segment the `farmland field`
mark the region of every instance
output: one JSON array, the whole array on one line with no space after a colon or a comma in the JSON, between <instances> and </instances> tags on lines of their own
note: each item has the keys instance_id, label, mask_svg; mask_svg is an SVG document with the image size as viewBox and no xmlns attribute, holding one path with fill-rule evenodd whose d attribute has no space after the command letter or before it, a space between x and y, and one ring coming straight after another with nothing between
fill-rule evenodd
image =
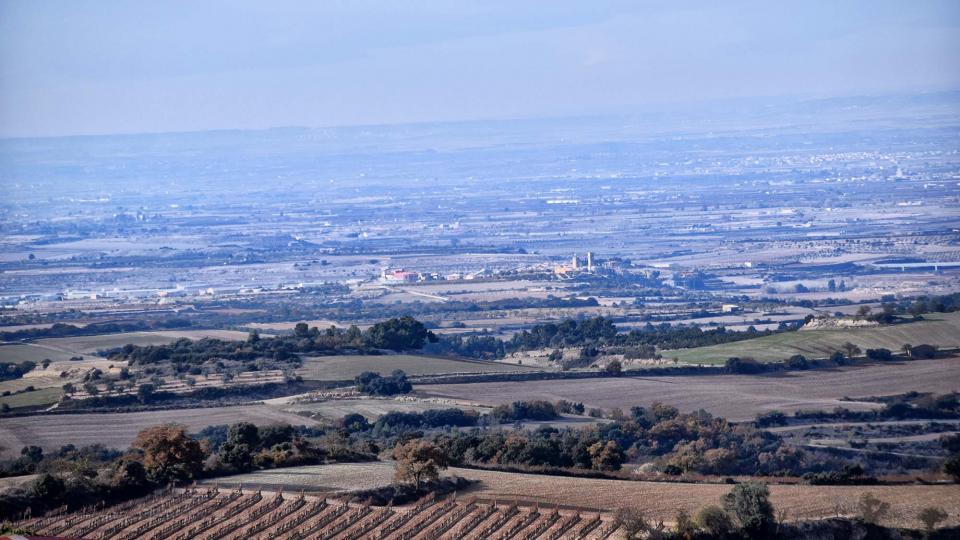
<instances>
[{"instance_id":1,"label":"farmland field","mask_svg":"<svg viewBox=\"0 0 960 540\"><path fill-rule=\"evenodd\" d=\"M759 338L724 344L686 349L665 350L661 353L664 358L677 358L682 362L696 364L724 363L729 357L751 357L759 361L782 361L798 353L813 358L823 358L840 349L841 345L849 341L863 349L872 348L885 348L898 352L905 343L917 345L922 343L952 348L960 347L960 312L954 313L940 313L923 315L926 320L913 323L875 327L840 329L821 329L787 332Z\"/></svg>"},{"instance_id":2,"label":"farmland field","mask_svg":"<svg viewBox=\"0 0 960 540\"><path fill-rule=\"evenodd\" d=\"M575 478L451 468L448 474L480 480L481 485L464 493L486 499L530 501L545 504L559 504L606 511L627 505L642 509L648 518L672 521L678 509L684 509L693 514L706 505L718 504L722 495L730 491L731 486L720 484L694 484ZM776 508L787 509L789 520L826 517L836 515L836 504L843 505L845 514L855 514L857 501L862 493L869 492L891 504L891 519L883 524L917 527L922 526L915 517L921 508L935 501L950 513L949 524L960 524L960 490L953 485L849 486L770 485L771 500Z\"/></svg>"},{"instance_id":3,"label":"farmland field","mask_svg":"<svg viewBox=\"0 0 960 540\"><path fill-rule=\"evenodd\" d=\"M341 399L309 403L296 403L282 406L283 410L291 412L308 412L329 419L336 419L341 418L351 413L361 414L371 420L389 412L422 412L428 410L455 407L463 409L471 409L485 412L488 408L467 406L459 404L445 403L441 400L434 402L421 400L399 399L371 399L365 398L361 399Z\"/></svg>"},{"instance_id":4,"label":"farmland field","mask_svg":"<svg viewBox=\"0 0 960 540\"><path fill-rule=\"evenodd\" d=\"M51 405L57 402L60 398L62 392L61 388L51 387L39 388L33 391L17 393L6 396L0 396L0 404L6 404L12 408L41 406L42 405Z\"/></svg>"},{"instance_id":5,"label":"farmland field","mask_svg":"<svg viewBox=\"0 0 960 540\"><path fill-rule=\"evenodd\" d=\"M960 357L863 365L827 370L802 371L750 376L736 375L632 377L576 380L419 385L414 388L422 395L466 400L478 403L493 405L524 399L568 400L582 402L588 407L628 409L636 405L648 406L655 401L661 401L687 411L703 408L712 413L733 420L752 420L757 413L770 410L793 411L800 409L832 409L838 405L859 411L879 407L877 403L842 399L898 394L913 391L944 393L960 389Z\"/></svg>"},{"instance_id":6,"label":"farmland field","mask_svg":"<svg viewBox=\"0 0 960 540\"><path fill-rule=\"evenodd\" d=\"M481 481L478 485L461 494L506 503L516 501L529 504L559 505L607 512L628 504L643 509L648 518L672 521L678 508L694 513L704 506L719 503L720 497L731 489L726 484L697 484L580 478L488 471L451 467L445 474ZM771 485L772 501L776 507L789 509L788 519L824 517L834 515L837 503L845 506L851 514L860 495L867 491L891 503L893 519L888 524L919 526L914 517L921 507L935 500L950 513L950 524L960 523L960 490L948 485L847 486ZM204 482L230 486L242 484L249 488L283 488L288 491L337 492L374 488L389 485L392 481L394 466L388 462L322 465L269 470L209 480Z\"/></svg>"},{"instance_id":7,"label":"farmland field","mask_svg":"<svg viewBox=\"0 0 960 540\"><path fill-rule=\"evenodd\" d=\"M0 344L0 361L7 362L13 362L32 361L38 363L45 359L49 359L55 361L66 361L77 354L66 350L50 348L35 344L17 343L10 344Z\"/></svg>"},{"instance_id":8,"label":"farmland field","mask_svg":"<svg viewBox=\"0 0 960 540\"><path fill-rule=\"evenodd\" d=\"M0 493L11 488L17 487L32 481L36 479L37 475L23 475L19 476L0 478Z\"/></svg>"},{"instance_id":9,"label":"farmland field","mask_svg":"<svg viewBox=\"0 0 960 540\"><path fill-rule=\"evenodd\" d=\"M417 355L397 354L399 355L347 355L308 357L304 359L304 366L296 372L307 380L324 380L331 381L352 379L364 371L372 371L387 374L397 369L403 370L408 375L523 371L531 368L515 365L493 362L463 360Z\"/></svg>"},{"instance_id":10,"label":"farmland field","mask_svg":"<svg viewBox=\"0 0 960 540\"><path fill-rule=\"evenodd\" d=\"M389 462L371 462L369 463L349 463L322 465L315 465L258 471L249 473L207 480L203 483L229 486L242 484L247 487L260 487L269 488L282 487L288 491L327 492L331 493L376 488L392 484L395 466Z\"/></svg>"},{"instance_id":11,"label":"farmland field","mask_svg":"<svg viewBox=\"0 0 960 540\"><path fill-rule=\"evenodd\" d=\"M287 331L292 331L296 325L302 322L306 324L310 327L317 327L321 329L325 329L334 326L343 328L349 326L333 320L325 319L318 319L314 320L277 322L255 323L250 323L245 326L260 331L276 331L280 332ZM370 326L368 325L357 325L362 330Z\"/></svg>"},{"instance_id":12,"label":"farmland field","mask_svg":"<svg viewBox=\"0 0 960 540\"><path fill-rule=\"evenodd\" d=\"M0 397L0 403L5 403L14 408L19 407L43 405L49 405L57 402L62 394L62 386L68 382L76 384L80 382L84 374L91 369L98 368L106 372L110 370L109 366L113 365L117 369L126 362L113 362L99 357L87 357L79 361L59 360L52 362L46 369L39 365L22 377L4 381L0 381L0 392L19 392L31 386L37 391L14 395Z\"/></svg>"},{"instance_id":13,"label":"farmland field","mask_svg":"<svg viewBox=\"0 0 960 540\"><path fill-rule=\"evenodd\" d=\"M114 348L129 344L144 346L149 345L162 345L184 338L195 340L205 338L210 338L226 340L245 340L249 334L240 331L222 330L173 330L171 331L132 332L124 333L41 339L36 341L38 345L69 352L91 354L101 350Z\"/></svg>"},{"instance_id":14,"label":"farmland field","mask_svg":"<svg viewBox=\"0 0 960 540\"><path fill-rule=\"evenodd\" d=\"M284 422L294 425L315 425L315 421L263 405L170 410L126 413L86 414L60 414L38 415L0 419L0 440L3 447L0 453L4 458L19 455L20 448L27 445L38 445L46 450L55 449L65 444L86 445L101 443L109 447L126 449L141 429L168 422L176 422L186 425L190 431L197 431L207 426L247 421L260 425Z\"/></svg>"}]
</instances>

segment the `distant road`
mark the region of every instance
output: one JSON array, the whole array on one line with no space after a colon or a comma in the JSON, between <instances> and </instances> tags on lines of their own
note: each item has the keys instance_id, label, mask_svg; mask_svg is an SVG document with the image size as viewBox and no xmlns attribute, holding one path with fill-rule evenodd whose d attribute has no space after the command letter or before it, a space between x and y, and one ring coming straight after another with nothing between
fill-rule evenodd
<instances>
[{"instance_id":1,"label":"distant road","mask_svg":"<svg viewBox=\"0 0 960 540\"><path fill-rule=\"evenodd\" d=\"M437 300L442 302L446 302L450 300L450 298L432 294L425 293L408 289L399 289L387 286L383 286L382 288L389 291L394 292L401 292L413 295Z\"/></svg>"}]
</instances>

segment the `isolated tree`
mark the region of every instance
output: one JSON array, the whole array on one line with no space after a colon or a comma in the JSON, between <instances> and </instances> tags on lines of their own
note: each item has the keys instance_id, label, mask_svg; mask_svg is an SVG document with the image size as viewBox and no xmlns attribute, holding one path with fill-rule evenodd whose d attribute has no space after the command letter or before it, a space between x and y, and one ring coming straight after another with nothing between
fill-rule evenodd
<instances>
[{"instance_id":1,"label":"isolated tree","mask_svg":"<svg viewBox=\"0 0 960 540\"><path fill-rule=\"evenodd\" d=\"M859 318L864 318L869 315L869 314L872 310L870 306L864 305L863 305L858 308L856 315Z\"/></svg>"},{"instance_id":2,"label":"isolated tree","mask_svg":"<svg viewBox=\"0 0 960 540\"><path fill-rule=\"evenodd\" d=\"M349 432L365 431L370 428L369 421L363 415L356 413L349 413L341 419L341 427Z\"/></svg>"},{"instance_id":3,"label":"isolated tree","mask_svg":"<svg viewBox=\"0 0 960 540\"><path fill-rule=\"evenodd\" d=\"M836 292L837 288L836 282L834 279L830 279L827 284L829 292Z\"/></svg>"},{"instance_id":4,"label":"isolated tree","mask_svg":"<svg viewBox=\"0 0 960 540\"><path fill-rule=\"evenodd\" d=\"M294 336L302 338L307 337L310 335L308 324L301 322L295 325L294 330Z\"/></svg>"},{"instance_id":5,"label":"isolated tree","mask_svg":"<svg viewBox=\"0 0 960 540\"><path fill-rule=\"evenodd\" d=\"M62 388L65 394L69 395L74 393L76 389L74 384L72 383L67 383L62 386Z\"/></svg>"},{"instance_id":6,"label":"isolated tree","mask_svg":"<svg viewBox=\"0 0 960 540\"><path fill-rule=\"evenodd\" d=\"M890 504L877 498L876 496L869 492L862 495L858 503L859 516L867 523L877 524L886 516L890 509Z\"/></svg>"},{"instance_id":7,"label":"isolated tree","mask_svg":"<svg viewBox=\"0 0 960 540\"><path fill-rule=\"evenodd\" d=\"M806 357L802 355L798 354L790 357L787 362L788 367L792 369L805 370L809 368L810 364Z\"/></svg>"},{"instance_id":8,"label":"isolated tree","mask_svg":"<svg viewBox=\"0 0 960 540\"><path fill-rule=\"evenodd\" d=\"M956 453L946 460L943 467L944 472L952 477L956 482L960 482L960 453Z\"/></svg>"},{"instance_id":9,"label":"isolated tree","mask_svg":"<svg viewBox=\"0 0 960 540\"><path fill-rule=\"evenodd\" d=\"M155 481L162 484L169 482L182 482L192 478L201 471L206 454L200 443L188 435L185 426L173 423L150 427L140 432L130 447L143 450L143 464L149 476Z\"/></svg>"},{"instance_id":10,"label":"isolated tree","mask_svg":"<svg viewBox=\"0 0 960 540\"><path fill-rule=\"evenodd\" d=\"M860 354L861 350L859 346L850 342L846 342L840 347L845 351L847 358L852 358L859 354Z\"/></svg>"},{"instance_id":11,"label":"isolated tree","mask_svg":"<svg viewBox=\"0 0 960 540\"><path fill-rule=\"evenodd\" d=\"M640 538L645 534L649 532L652 528L643 511L635 508L621 508L616 510L614 517L615 522L619 524L627 539L633 539Z\"/></svg>"},{"instance_id":12,"label":"isolated tree","mask_svg":"<svg viewBox=\"0 0 960 540\"><path fill-rule=\"evenodd\" d=\"M769 490L766 485L753 482L736 485L731 492L722 497L723 506L726 511L737 519L742 532L749 538L764 538L768 536L775 526L774 515L774 509L769 500Z\"/></svg>"},{"instance_id":13,"label":"isolated tree","mask_svg":"<svg viewBox=\"0 0 960 540\"><path fill-rule=\"evenodd\" d=\"M927 533L931 533L936 529L938 524L948 518L948 514L941 507L931 507L922 508L918 515L918 519L924 524Z\"/></svg>"},{"instance_id":14,"label":"isolated tree","mask_svg":"<svg viewBox=\"0 0 960 540\"><path fill-rule=\"evenodd\" d=\"M446 469L449 465L449 458L445 451L433 443L418 438L404 443L398 443L393 452L393 457L396 461L395 482L412 484L415 490L419 490L423 481L436 480L439 476L440 471Z\"/></svg>"},{"instance_id":15,"label":"isolated tree","mask_svg":"<svg viewBox=\"0 0 960 540\"><path fill-rule=\"evenodd\" d=\"M912 350L912 345L908 343L906 343L901 346L901 351L906 355L910 355Z\"/></svg>"},{"instance_id":16,"label":"isolated tree","mask_svg":"<svg viewBox=\"0 0 960 540\"><path fill-rule=\"evenodd\" d=\"M43 451L41 447L34 445L29 445L31 446L26 446L21 449L21 456L29 460L34 463L38 463L43 460Z\"/></svg>"},{"instance_id":17,"label":"isolated tree","mask_svg":"<svg viewBox=\"0 0 960 540\"><path fill-rule=\"evenodd\" d=\"M618 360L614 360L610 362L605 366L605 371L610 374L615 375L620 375L622 372L622 363Z\"/></svg>"},{"instance_id":18,"label":"isolated tree","mask_svg":"<svg viewBox=\"0 0 960 540\"><path fill-rule=\"evenodd\" d=\"M137 397L138 401L142 404L147 404L151 402L154 396L155 392L155 386L150 383L144 383L139 386L137 390Z\"/></svg>"}]
</instances>

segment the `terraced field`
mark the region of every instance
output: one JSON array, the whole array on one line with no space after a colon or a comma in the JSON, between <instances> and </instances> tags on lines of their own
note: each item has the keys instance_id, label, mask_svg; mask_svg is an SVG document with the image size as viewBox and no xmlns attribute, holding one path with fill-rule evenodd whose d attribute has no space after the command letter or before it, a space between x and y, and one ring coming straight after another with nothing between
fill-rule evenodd
<instances>
[{"instance_id":1,"label":"terraced field","mask_svg":"<svg viewBox=\"0 0 960 540\"><path fill-rule=\"evenodd\" d=\"M175 491L104 509L48 516L24 521L18 524L40 535L104 540L165 539L229 540L254 539L287 540L307 538L323 540L365 538L381 540L433 539L442 540L502 538L537 538L547 540L573 539L600 540L616 537L618 526L596 514L583 514L576 512L480 503L473 499L459 500L455 498L436 499L428 496L410 507L400 508L349 504L327 498L267 492L211 489Z\"/></svg>"},{"instance_id":2,"label":"terraced field","mask_svg":"<svg viewBox=\"0 0 960 540\"><path fill-rule=\"evenodd\" d=\"M396 354L398 355L349 355L306 357L302 368L298 369L297 373L307 380L334 381L351 379L365 371L372 371L387 374L398 368L411 375L466 373L508 372L530 370L528 367L502 363L455 359L418 355Z\"/></svg>"},{"instance_id":3,"label":"terraced field","mask_svg":"<svg viewBox=\"0 0 960 540\"><path fill-rule=\"evenodd\" d=\"M806 330L782 333L738 342L696 348L667 350L661 353L664 358L678 358L681 362L695 364L719 364L731 357L751 357L762 362L781 361L799 353L811 358L824 358L836 351L846 342L854 343L862 349L873 348L886 348L898 352L905 343L916 345L924 343L947 348L960 348L960 312L923 315L926 320L908 324L863 328Z\"/></svg>"},{"instance_id":4,"label":"terraced field","mask_svg":"<svg viewBox=\"0 0 960 540\"><path fill-rule=\"evenodd\" d=\"M0 392L10 392L14 395L0 396L0 403L7 403L11 408L46 405L52 405L60 399L63 385L68 382L79 384L84 374L95 367L108 373L111 365L118 369L126 363L114 362L98 357L85 356L83 360L72 361L63 359L53 361L46 369L39 365L22 377L4 381L0 381ZM33 386L34 391L24 392L27 388Z\"/></svg>"}]
</instances>

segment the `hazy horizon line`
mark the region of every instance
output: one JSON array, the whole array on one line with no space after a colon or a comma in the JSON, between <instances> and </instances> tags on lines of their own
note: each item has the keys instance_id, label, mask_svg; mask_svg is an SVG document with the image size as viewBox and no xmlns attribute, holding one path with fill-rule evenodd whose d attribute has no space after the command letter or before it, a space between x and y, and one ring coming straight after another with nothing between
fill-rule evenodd
<instances>
[{"instance_id":1,"label":"hazy horizon line","mask_svg":"<svg viewBox=\"0 0 960 540\"><path fill-rule=\"evenodd\" d=\"M157 136L292 130L342 130L353 129L465 124L478 124L492 122L510 122L615 118L648 115L666 111L696 111L698 106L743 104L765 100L775 102L780 105L810 102L823 102L842 99L863 99L925 97L953 97L960 105L960 87L952 88L906 91L827 95L795 94L676 100L629 107L620 112L609 112L531 115L527 116L469 118L399 122L311 125L279 125L259 127L214 127L207 129L164 130L156 131L120 131L108 133L76 133L41 135L0 135L0 142L83 138ZM960 107L956 113L960 121Z\"/></svg>"}]
</instances>

